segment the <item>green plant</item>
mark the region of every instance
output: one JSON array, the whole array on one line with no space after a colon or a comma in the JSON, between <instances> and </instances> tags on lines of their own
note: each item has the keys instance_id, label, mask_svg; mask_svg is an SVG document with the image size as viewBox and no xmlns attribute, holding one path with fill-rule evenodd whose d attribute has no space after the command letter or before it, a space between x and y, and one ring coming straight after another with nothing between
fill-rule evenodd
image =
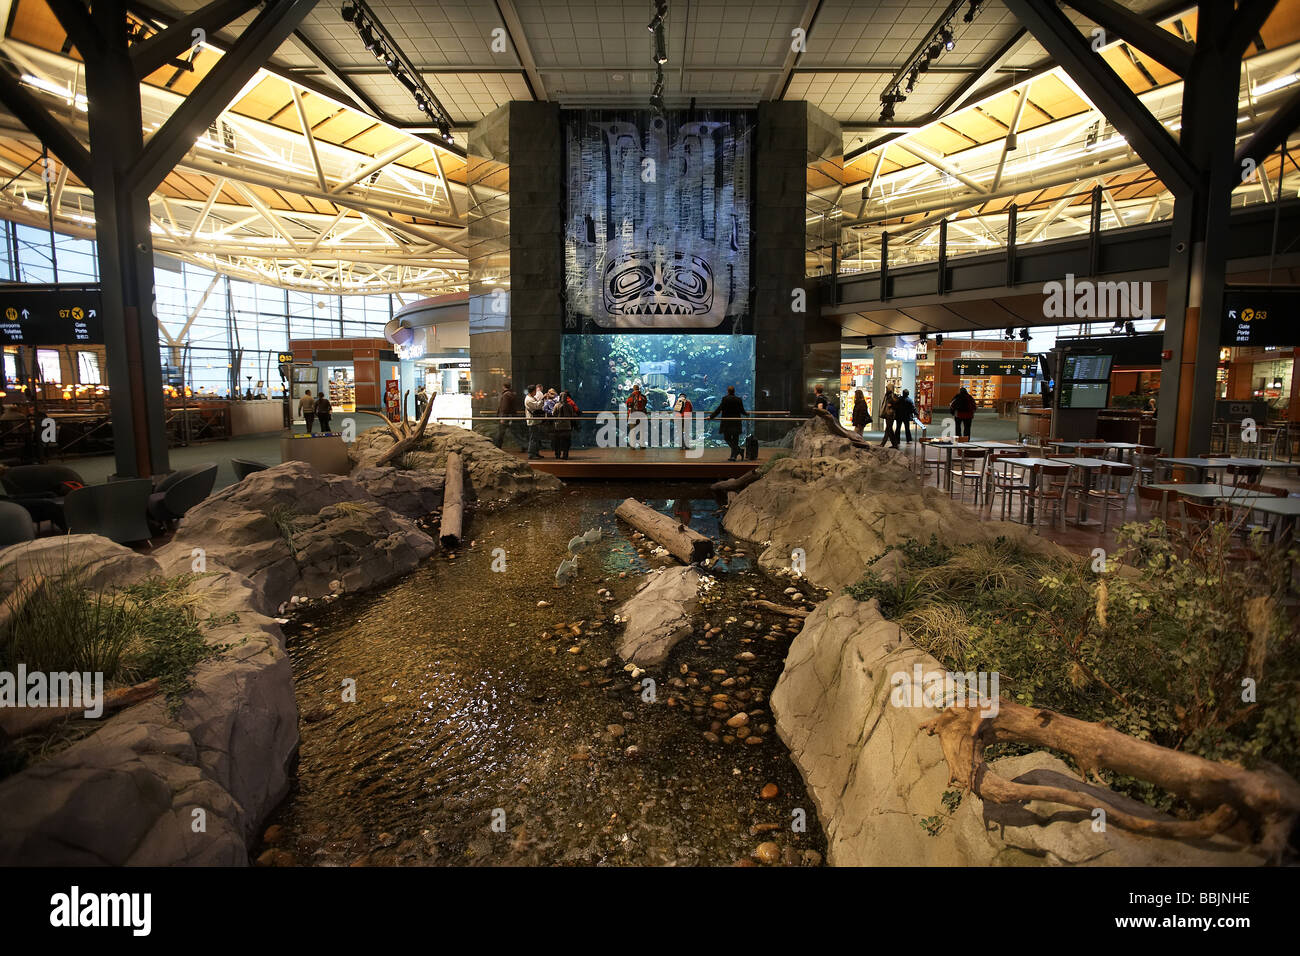
<instances>
[{"instance_id":1,"label":"green plant","mask_svg":"<svg viewBox=\"0 0 1300 956\"><path fill-rule=\"evenodd\" d=\"M882 610L950 670L998 672L1002 695L1023 704L1050 708L1084 720L1102 721L1129 735L1206 757L1252 766L1265 758L1300 776L1300 646L1287 607L1295 607L1289 564L1296 558L1253 538L1239 543L1222 524L1190 539L1175 539L1161 522L1129 524L1119 531L1119 550L1108 556L1108 574L1092 573L1089 558L1036 556L1004 540L948 548L935 540L900 544L901 558L885 581L869 565L863 579L846 590L857 599L878 598ZM1171 799L1148 782L1106 773L1107 783L1164 810L1172 807ZM1015 745L998 745L996 754L1024 752Z\"/></svg>"},{"instance_id":2,"label":"green plant","mask_svg":"<svg viewBox=\"0 0 1300 956\"><path fill-rule=\"evenodd\" d=\"M62 567L35 567L15 583L14 594L25 592L23 599L10 601L16 608L0 638L0 665L11 671L21 662L31 671L66 671L116 673L138 622L138 614L133 606L119 594L90 587L86 568L71 565L71 557L65 554ZM7 577L16 574L16 569L10 566L0 571Z\"/></svg>"},{"instance_id":3,"label":"green plant","mask_svg":"<svg viewBox=\"0 0 1300 956\"><path fill-rule=\"evenodd\" d=\"M290 505L278 504L272 506L267 513L267 517L272 523L292 554L297 557L297 550L293 539L296 532L297 521L302 515Z\"/></svg>"},{"instance_id":4,"label":"green plant","mask_svg":"<svg viewBox=\"0 0 1300 956\"><path fill-rule=\"evenodd\" d=\"M942 816L936 814L922 819L919 825L931 836L937 836L941 831L946 821Z\"/></svg>"},{"instance_id":5,"label":"green plant","mask_svg":"<svg viewBox=\"0 0 1300 956\"><path fill-rule=\"evenodd\" d=\"M942 801L944 808L950 815L956 812L962 801L963 797L963 791L951 789L945 791L942 795Z\"/></svg>"}]
</instances>

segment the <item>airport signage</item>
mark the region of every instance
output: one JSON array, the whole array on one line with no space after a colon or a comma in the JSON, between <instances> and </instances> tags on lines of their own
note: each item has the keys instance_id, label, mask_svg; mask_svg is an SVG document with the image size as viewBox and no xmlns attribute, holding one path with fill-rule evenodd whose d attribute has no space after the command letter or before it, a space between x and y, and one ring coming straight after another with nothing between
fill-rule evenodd
<instances>
[{"instance_id":1,"label":"airport signage","mask_svg":"<svg viewBox=\"0 0 1300 956\"><path fill-rule=\"evenodd\" d=\"M95 286L68 287L47 285L38 286L18 284L0 288L0 345L46 346L104 344L99 287Z\"/></svg>"},{"instance_id":2,"label":"airport signage","mask_svg":"<svg viewBox=\"0 0 1300 956\"><path fill-rule=\"evenodd\" d=\"M987 376L1032 377L1036 374L1038 363L1037 357L1031 358L1005 359L953 359L953 374L960 376Z\"/></svg>"},{"instance_id":3,"label":"airport signage","mask_svg":"<svg viewBox=\"0 0 1300 956\"><path fill-rule=\"evenodd\" d=\"M1224 291L1225 312L1221 323L1219 344L1223 346L1244 347L1291 346L1300 345L1300 335L1297 331L1297 318L1300 314L1300 288L1262 287L1229 287Z\"/></svg>"}]
</instances>

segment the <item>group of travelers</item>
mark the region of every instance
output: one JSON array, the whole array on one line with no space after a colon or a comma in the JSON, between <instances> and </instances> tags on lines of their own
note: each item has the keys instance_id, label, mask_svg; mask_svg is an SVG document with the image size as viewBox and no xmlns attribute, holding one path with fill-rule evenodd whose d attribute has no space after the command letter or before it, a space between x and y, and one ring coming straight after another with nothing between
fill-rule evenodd
<instances>
[{"instance_id":1,"label":"group of travelers","mask_svg":"<svg viewBox=\"0 0 1300 956\"><path fill-rule=\"evenodd\" d=\"M539 383L529 386L522 403L527 433L526 447L529 460L543 459L542 442L548 438L556 460L565 460L569 458L574 432L579 425L580 409L568 391L545 387ZM498 425L493 441L498 448L502 447L510 420L518 416L520 410L518 397L511 384L507 381L502 387L497 409Z\"/></svg>"},{"instance_id":2,"label":"group of travelers","mask_svg":"<svg viewBox=\"0 0 1300 956\"><path fill-rule=\"evenodd\" d=\"M310 388L306 389L300 399L299 404L299 412L305 420L307 433L311 433L314 421L319 421L321 433L326 433L330 431L330 422L332 411L332 405L323 391L318 397L313 398Z\"/></svg>"}]
</instances>

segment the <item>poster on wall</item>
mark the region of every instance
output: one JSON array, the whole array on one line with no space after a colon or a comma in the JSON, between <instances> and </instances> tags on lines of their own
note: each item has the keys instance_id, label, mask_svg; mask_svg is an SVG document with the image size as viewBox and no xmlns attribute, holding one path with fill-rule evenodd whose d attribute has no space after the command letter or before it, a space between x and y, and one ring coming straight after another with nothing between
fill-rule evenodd
<instances>
[{"instance_id":1,"label":"poster on wall","mask_svg":"<svg viewBox=\"0 0 1300 956\"><path fill-rule=\"evenodd\" d=\"M385 385L385 407L389 420L395 422L399 421L401 417L399 379L388 379Z\"/></svg>"},{"instance_id":2,"label":"poster on wall","mask_svg":"<svg viewBox=\"0 0 1300 956\"><path fill-rule=\"evenodd\" d=\"M926 378L916 383L916 400L917 416L921 423L927 425L931 424L932 419L934 382L932 378Z\"/></svg>"},{"instance_id":3,"label":"poster on wall","mask_svg":"<svg viewBox=\"0 0 1300 956\"><path fill-rule=\"evenodd\" d=\"M671 111L664 117L647 110L578 110L565 112L566 217L564 242L565 332L712 330L744 334L749 312L750 258L750 213L753 113L745 111Z\"/></svg>"}]
</instances>

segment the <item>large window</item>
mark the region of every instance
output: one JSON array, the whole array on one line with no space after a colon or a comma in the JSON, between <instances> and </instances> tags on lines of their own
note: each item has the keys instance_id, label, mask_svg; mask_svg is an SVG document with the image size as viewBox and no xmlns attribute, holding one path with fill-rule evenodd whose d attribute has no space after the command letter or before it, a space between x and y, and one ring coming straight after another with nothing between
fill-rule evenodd
<instances>
[{"instance_id":1,"label":"large window","mask_svg":"<svg viewBox=\"0 0 1300 956\"><path fill-rule=\"evenodd\" d=\"M229 395L236 350L242 349L239 390L260 380L278 391L277 353L288 350L290 339L349 338L381 338L392 313L407 304L401 296L344 296L302 293L227 277L201 267L159 254L153 276L162 365L183 368L188 382L213 394ZM94 241L56 233L52 251L48 231L0 219L0 280L48 284L57 281L67 283L93 283L99 280ZM101 384L103 375L97 354L77 352L76 367L81 383ZM62 380L58 352L50 351L40 370L48 382Z\"/></svg>"}]
</instances>

